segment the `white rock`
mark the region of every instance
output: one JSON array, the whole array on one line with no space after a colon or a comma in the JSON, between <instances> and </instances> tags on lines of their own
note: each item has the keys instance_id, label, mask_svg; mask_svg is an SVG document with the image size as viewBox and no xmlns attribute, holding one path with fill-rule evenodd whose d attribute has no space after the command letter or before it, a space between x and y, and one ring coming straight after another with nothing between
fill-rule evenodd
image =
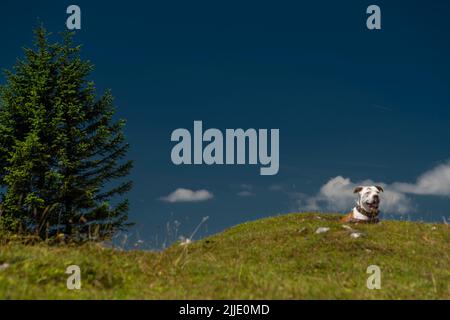
<instances>
[{"instance_id":1,"label":"white rock","mask_svg":"<svg viewBox=\"0 0 450 320\"><path fill-rule=\"evenodd\" d=\"M330 229L331 228L325 227L320 227L316 230L316 234L319 234L328 232Z\"/></svg>"},{"instance_id":2,"label":"white rock","mask_svg":"<svg viewBox=\"0 0 450 320\"><path fill-rule=\"evenodd\" d=\"M188 238L185 239L180 242L180 243L181 246L185 246L191 244L192 242L192 240Z\"/></svg>"},{"instance_id":3,"label":"white rock","mask_svg":"<svg viewBox=\"0 0 450 320\"><path fill-rule=\"evenodd\" d=\"M0 265L0 271L7 269L10 265L11 264L5 263L4 263Z\"/></svg>"},{"instance_id":4,"label":"white rock","mask_svg":"<svg viewBox=\"0 0 450 320\"><path fill-rule=\"evenodd\" d=\"M364 235L362 233L354 232L349 235L353 238L359 238Z\"/></svg>"}]
</instances>

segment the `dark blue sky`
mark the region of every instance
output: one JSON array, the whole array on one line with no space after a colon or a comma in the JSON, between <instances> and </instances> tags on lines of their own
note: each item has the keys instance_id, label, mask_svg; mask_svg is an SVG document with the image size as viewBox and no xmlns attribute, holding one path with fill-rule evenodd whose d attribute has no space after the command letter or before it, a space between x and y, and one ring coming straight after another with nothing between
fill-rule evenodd
<instances>
[{"instance_id":1,"label":"dark blue sky","mask_svg":"<svg viewBox=\"0 0 450 320\"><path fill-rule=\"evenodd\" d=\"M133 176L136 185L130 195L132 206L130 219L137 223L132 235L154 245L174 236L166 231L166 223L181 222L178 234L188 235L205 215L210 217L198 235L215 232L241 222L275 214L305 209L303 200L317 196L321 187L331 179L341 175L355 183L367 179L393 186L398 182L414 184L419 176L448 161L450 157L450 48L449 27L450 1L314 1L267 1L49 1L29 2L3 0L1 4L0 28L2 36L0 55L0 68L11 68L16 58L22 56L21 47L31 45L33 28L40 19L54 33L65 29L67 5L78 4L82 11L82 30L77 32L76 40L84 45L83 54L97 66L91 77L100 92L110 87L115 97L119 116L128 119L127 136L132 146L130 157L136 161ZM257 166L174 166L170 159L170 133L177 128L192 128L194 120L201 120L206 128L280 128L280 173L275 176L260 176ZM422 191L406 193L411 210L402 217L439 221L450 216L450 194L433 194ZM186 203L168 203L158 200L178 188L205 189L214 194L214 198L204 202ZM366 7L371 4L380 5L382 13L382 30L370 31L366 28ZM238 196L240 191L248 191L252 196ZM449 186L443 169L443 187Z\"/></svg>"}]
</instances>

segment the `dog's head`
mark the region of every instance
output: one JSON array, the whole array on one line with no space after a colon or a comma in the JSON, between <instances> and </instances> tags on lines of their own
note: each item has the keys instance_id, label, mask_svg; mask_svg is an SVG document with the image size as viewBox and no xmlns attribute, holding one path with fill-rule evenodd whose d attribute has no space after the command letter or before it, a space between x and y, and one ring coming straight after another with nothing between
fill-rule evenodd
<instances>
[{"instance_id":1,"label":"dog's head","mask_svg":"<svg viewBox=\"0 0 450 320\"><path fill-rule=\"evenodd\" d=\"M380 201L380 193L384 191L382 187L378 186L359 186L354 189L354 193L358 193L359 197L357 203L361 208L368 212L375 213L379 211Z\"/></svg>"}]
</instances>

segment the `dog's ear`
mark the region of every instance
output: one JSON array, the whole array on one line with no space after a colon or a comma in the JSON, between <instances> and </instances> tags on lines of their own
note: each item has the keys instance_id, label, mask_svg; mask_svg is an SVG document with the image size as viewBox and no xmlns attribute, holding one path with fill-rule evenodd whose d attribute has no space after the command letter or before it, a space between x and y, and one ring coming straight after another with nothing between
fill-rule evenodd
<instances>
[{"instance_id":1,"label":"dog's ear","mask_svg":"<svg viewBox=\"0 0 450 320\"><path fill-rule=\"evenodd\" d=\"M379 190L377 191L384 192L384 189L380 186L374 186Z\"/></svg>"},{"instance_id":2,"label":"dog's ear","mask_svg":"<svg viewBox=\"0 0 450 320\"><path fill-rule=\"evenodd\" d=\"M364 188L361 186L359 186L354 189L354 193L358 193Z\"/></svg>"}]
</instances>

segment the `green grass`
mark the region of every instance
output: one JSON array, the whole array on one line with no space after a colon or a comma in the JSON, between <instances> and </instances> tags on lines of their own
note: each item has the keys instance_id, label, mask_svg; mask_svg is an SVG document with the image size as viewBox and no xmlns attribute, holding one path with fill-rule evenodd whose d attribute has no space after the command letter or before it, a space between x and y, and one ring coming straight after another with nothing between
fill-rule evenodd
<instances>
[{"instance_id":1,"label":"green grass","mask_svg":"<svg viewBox=\"0 0 450 320\"><path fill-rule=\"evenodd\" d=\"M15 241L0 241L0 299L336 299L450 299L450 232L449 225L391 221L384 221L376 225L357 225L352 227L365 235L354 240L338 220L338 215L291 214L252 222L236 226L221 233L185 246L177 244L162 252L126 251L105 248L99 245L69 246L50 246L43 244L25 245ZM71 291L66 288L66 267L73 264L79 265L82 273L82 290ZM366 272L368 265L378 265L381 269L381 290L367 290L366 281L369 276ZM315 234L317 227L331 228L327 233Z\"/></svg>"}]
</instances>

